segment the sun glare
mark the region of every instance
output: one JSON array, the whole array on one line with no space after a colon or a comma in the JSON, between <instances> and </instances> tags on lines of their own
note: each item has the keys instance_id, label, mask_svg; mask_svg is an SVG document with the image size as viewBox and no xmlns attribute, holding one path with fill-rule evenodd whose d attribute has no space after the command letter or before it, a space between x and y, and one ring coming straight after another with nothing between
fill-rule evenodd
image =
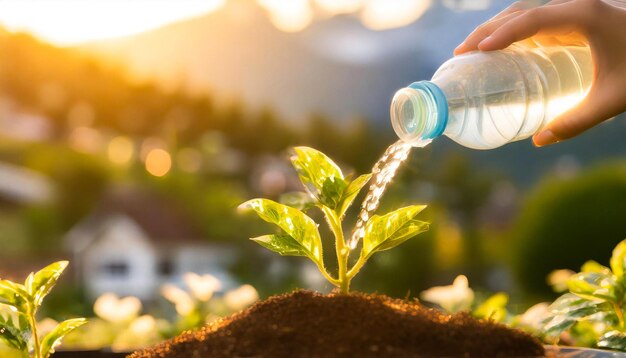
<instances>
[{"instance_id":1,"label":"sun glare","mask_svg":"<svg viewBox=\"0 0 626 358\"><path fill-rule=\"evenodd\" d=\"M0 0L0 26L14 32L26 32L57 45L68 46L94 41L133 35L166 25L178 21L212 12L224 6L230 0L37 0ZM431 0L255 0L257 4L267 11L267 15L274 26L283 32L297 32L305 29L315 20L339 14L350 14L360 18L364 25L373 30L383 30L405 26L417 20L433 4Z\"/></svg>"},{"instance_id":2,"label":"sun glare","mask_svg":"<svg viewBox=\"0 0 626 358\"><path fill-rule=\"evenodd\" d=\"M364 25L369 28L375 30L382 30L400 27L410 24L420 18L431 5L431 0L422 0L418 1L412 0L397 0L393 1L385 0L369 0L363 10L360 17Z\"/></svg>"},{"instance_id":3,"label":"sun glare","mask_svg":"<svg viewBox=\"0 0 626 358\"><path fill-rule=\"evenodd\" d=\"M11 31L27 32L45 40L60 45L73 45L89 41L126 36L156 28L175 21L211 12L221 7L227 0L179 0L175 1L157 0L53 0L2 0L0 4L0 25Z\"/></svg>"},{"instance_id":4,"label":"sun glare","mask_svg":"<svg viewBox=\"0 0 626 358\"><path fill-rule=\"evenodd\" d=\"M295 32L300 31L307 27L313 20L313 10L309 1L310 0L258 0L258 3L269 12L271 22L280 30L286 32Z\"/></svg>"},{"instance_id":5,"label":"sun glare","mask_svg":"<svg viewBox=\"0 0 626 358\"><path fill-rule=\"evenodd\" d=\"M315 4L325 11L333 15L338 14L343 14L352 13L358 11L364 4L364 0L315 0Z\"/></svg>"}]
</instances>

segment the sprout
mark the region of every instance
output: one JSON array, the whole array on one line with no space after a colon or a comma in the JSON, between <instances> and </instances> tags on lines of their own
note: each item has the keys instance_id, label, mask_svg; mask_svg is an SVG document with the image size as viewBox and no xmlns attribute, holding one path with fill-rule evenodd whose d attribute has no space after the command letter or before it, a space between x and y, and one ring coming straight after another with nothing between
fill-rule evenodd
<instances>
[{"instance_id":1,"label":"sprout","mask_svg":"<svg viewBox=\"0 0 626 358\"><path fill-rule=\"evenodd\" d=\"M193 300L189 294L183 290L172 284L166 284L162 286L161 291L162 294L166 299L174 304L177 312L180 316L185 316L191 313L195 309L195 304Z\"/></svg>"},{"instance_id":2,"label":"sprout","mask_svg":"<svg viewBox=\"0 0 626 358\"><path fill-rule=\"evenodd\" d=\"M147 315L142 315L134 320L130 325L128 329L137 335L146 335L150 333L155 331L157 325L156 321L153 316Z\"/></svg>"},{"instance_id":3,"label":"sprout","mask_svg":"<svg viewBox=\"0 0 626 358\"><path fill-rule=\"evenodd\" d=\"M257 237L251 239L260 245L281 255L294 256L303 256L313 261L323 276L333 285L340 288L341 292L347 293L352 279L374 253L391 249L429 228L428 223L416 220L416 215L424 209L425 205L414 205L402 208L385 215L362 216L366 221L364 227L356 228L360 239L362 234L363 243L360 254L353 265L349 265L350 254L353 247L345 240L342 222L348 209L360 191L370 180L371 174L360 175L352 180L344 176L341 170L332 160L322 153L314 149L306 147L295 147L291 161L306 191L306 195L284 195L288 206L268 199L252 199L238 206L240 211L253 211L262 219L277 226L282 230L279 234L270 234ZM323 252L322 240L316 222L304 212L311 207L316 207L323 213L333 235L338 266L337 274L334 276L326 270Z\"/></svg>"},{"instance_id":4,"label":"sprout","mask_svg":"<svg viewBox=\"0 0 626 358\"><path fill-rule=\"evenodd\" d=\"M138 316L141 311L142 307L141 301L137 297L131 296L120 298L115 293L105 293L96 300L93 307L94 311L100 318L113 323L118 323L129 322Z\"/></svg>"},{"instance_id":5,"label":"sprout","mask_svg":"<svg viewBox=\"0 0 626 358\"><path fill-rule=\"evenodd\" d=\"M194 297L199 300L203 302L210 300L214 293L214 292L222 290L222 285L220 281L215 277L209 274L206 274L201 276L197 274L192 272L188 272L183 275L183 279L185 283L190 289Z\"/></svg>"},{"instance_id":6,"label":"sprout","mask_svg":"<svg viewBox=\"0 0 626 358\"><path fill-rule=\"evenodd\" d=\"M421 295L422 300L437 304L448 312L457 312L467 310L469 310L474 299L474 292L469 286L467 277L463 275L459 275L455 279L452 285L433 287L422 292Z\"/></svg>"},{"instance_id":7,"label":"sprout","mask_svg":"<svg viewBox=\"0 0 626 358\"><path fill-rule=\"evenodd\" d=\"M250 305L258 300L259 298L257 290L251 285L243 285L238 288L227 292L226 292L224 296L224 302L231 310L236 311L240 310Z\"/></svg>"},{"instance_id":8,"label":"sprout","mask_svg":"<svg viewBox=\"0 0 626 358\"><path fill-rule=\"evenodd\" d=\"M84 318L70 319L57 324L49 321L36 322L36 314L44 299L56 284L60 276L68 265L68 261L60 261L52 264L35 273L31 273L27 278L24 284L17 283L7 280L0 280L0 308L10 306L9 314L0 313L0 339L12 348L22 351L25 355L30 353L33 358L46 358L53 353L55 348L67 334L87 322Z\"/></svg>"}]
</instances>

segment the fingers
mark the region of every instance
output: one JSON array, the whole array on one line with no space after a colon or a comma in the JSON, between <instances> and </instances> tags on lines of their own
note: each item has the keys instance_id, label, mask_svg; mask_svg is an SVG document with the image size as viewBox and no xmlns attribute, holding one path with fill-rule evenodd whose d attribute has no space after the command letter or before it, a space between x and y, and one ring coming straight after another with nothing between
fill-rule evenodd
<instances>
[{"instance_id":1,"label":"fingers","mask_svg":"<svg viewBox=\"0 0 626 358\"><path fill-rule=\"evenodd\" d=\"M576 136L594 126L620 113L625 109L623 102L616 93L616 88L625 85L613 83L609 84L605 83L603 84L594 85L584 100L574 107L556 118L551 122L541 131L533 137L533 143L539 147L559 142Z\"/></svg>"},{"instance_id":2,"label":"fingers","mask_svg":"<svg viewBox=\"0 0 626 358\"><path fill-rule=\"evenodd\" d=\"M503 24L499 27L488 37L478 44L479 49L485 51L499 50L507 47L513 43L535 35L539 33L552 34L556 34L569 33L575 30L584 28L589 15L577 4L573 1L531 9Z\"/></svg>"},{"instance_id":3,"label":"fingers","mask_svg":"<svg viewBox=\"0 0 626 358\"><path fill-rule=\"evenodd\" d=\"M476 28L454 51L454 56L467 52L478 50L478 44L501 26L511 20L523 14L522 10L521 11L512 12L501 17L485 23Z\"/></svg>"},{"instance_id":4,"label":"fingers","mask_svg":"<svg viewBox=\"0 0 626 358\"><path fill-rule=\"evenodd\" d=\"M519 1L514 3L487 21L476 28L454 51L454 56L477 49L476 45L483 39L488 36L498 27L504 22L503 19L506 18L510 19L509 15L522 12L522 11L531 7L527 1ZM568 0L560 0L564 2Z\"/></svg>"}]
</instances>

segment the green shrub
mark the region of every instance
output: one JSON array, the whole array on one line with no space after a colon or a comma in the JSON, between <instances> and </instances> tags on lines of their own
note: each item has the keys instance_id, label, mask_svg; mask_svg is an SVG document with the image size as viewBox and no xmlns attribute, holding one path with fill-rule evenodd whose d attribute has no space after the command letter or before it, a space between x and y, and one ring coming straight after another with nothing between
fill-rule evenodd
<instances>
[{"instance_id":1,"label":"green shrub","mask_svg":"<svg viewBox=\"0 0 626 358\"><path fill-rule=\"evenodd\" d=\"M514 255L515 271L520 284L529 292L547 294L549 290L544 278L553 270L562 268L577 269L581 263L591 259L608 264L610 250L626 236L626 163L613 163L584 172L572 179L549 178L530 194L522 209L519 217L513 228L514 246L510 251Z\"/></svg>"}]
</instances>

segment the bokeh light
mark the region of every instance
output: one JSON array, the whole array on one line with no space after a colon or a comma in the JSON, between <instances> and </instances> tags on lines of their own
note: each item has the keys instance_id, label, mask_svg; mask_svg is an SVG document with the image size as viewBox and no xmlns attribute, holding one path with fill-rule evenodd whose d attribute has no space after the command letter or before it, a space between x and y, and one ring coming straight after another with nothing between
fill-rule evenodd
<instances>
[{"instance_id":1,"label":"bokeh light","mask_svg":"<svg viewBox=\"0 0 626 358\"><path fill-rule=\"evenodd\" d=\"M171 156L168 152L162 149L152 149L148 154L145 161L145 167L148 172L153 175L159 177L166 175L170 171L172 164Z\"/></svg>"},{"instance_id":2,"label":"bokeh light","mask_svg":"<svg viewBox=\"0 0 626 358\"><path fill-rule=\"evenodd\" d=\"M382 30L400 27L410 24L420 18L431 5L431 0L423 0L419 1L409 0L397 0L393 1L381 0L369 0L362 12L360 17L364 25L369 28L375 30Z\"/></svg>"},{"instance_id":3,"label":"bokeh light","mask_svg":"<svg viewBox=\"0 0 626 358\"><path fill-rule=\"evenodd\" d=\"M89 127L78 127L72 130L68 138L68 142L70 147L75 150L80 152L87 153L95 153L99 152L103 145L101 133L97 130L93 128Z\"/></svg>"},{"instance_id":4,"label":"bokeh light","mask_svg":"<svg viewBox=\"0 0 626 358\"><path fill-rule=\"evenodd\" d=\"M334 15L337 14L341 14L352 13L359 10L364 4L364 0L315 0L315 3L318 7L327 12Z\"/></svg>"},{"instance_id":5,"label":"bokeh light","mask_svg":"<svg viewBox=\"0 0 626 358\"><path fill-rule=\"evenodd\" d=\"M300 31L307 27L313 20L313 11L309 0L258 0L258 3L267 10L268 9L271 22L280 30L286 32L295 32Z\"/></svg>"},{"instance_id":6,"label":"bokeh light","mask_svg":"<svg viewBox=\"0 0 626 358\"><path fill-rule=\"evenodd\" d=\"M108 157L110 161L116 164L124 165L129 163L133 157L134 153L134 148L133 141L129 138L125 136L119 136L112 139L109 143L107 150Z\"/></svg>"}]
</instances>

